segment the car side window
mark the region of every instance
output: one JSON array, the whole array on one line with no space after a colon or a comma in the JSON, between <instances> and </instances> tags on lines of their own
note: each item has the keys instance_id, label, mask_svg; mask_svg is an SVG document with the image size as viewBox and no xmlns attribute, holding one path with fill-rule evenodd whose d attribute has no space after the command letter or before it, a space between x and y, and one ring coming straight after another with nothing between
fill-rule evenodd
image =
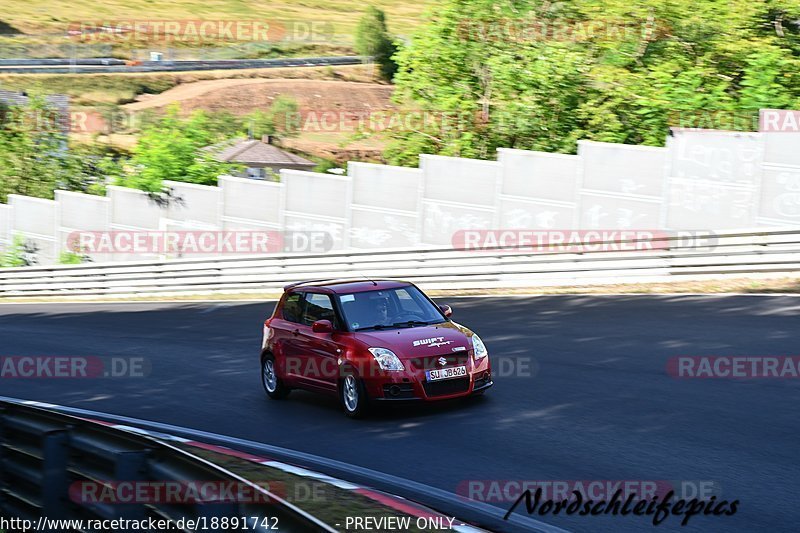
<instances>
[{"instance_id":1,"label":"car side window","mask_svg":"<svg viewBox=\"0 0 800 533\"><path fill-rule=\"evenodd\" d=\"M309 326L314 322L320 320L329 320L332 324L336 325L336 316L330 296L326 294L314 293L306 293L306 300L302 323Z\"/></svg>"},{"instance_id":2,"label":"car side window","mask_svg":"<svg viewBox=\"0 0 800 533\"><path fill-rule=\"evenodd\" d=\"M283 308L282 315L284 319L291 322L299 323L301 322L303 298L301 298L302 294L298 292L299 293L293 293L288 295L284 303Z\"/></svg>"}]
</instances>

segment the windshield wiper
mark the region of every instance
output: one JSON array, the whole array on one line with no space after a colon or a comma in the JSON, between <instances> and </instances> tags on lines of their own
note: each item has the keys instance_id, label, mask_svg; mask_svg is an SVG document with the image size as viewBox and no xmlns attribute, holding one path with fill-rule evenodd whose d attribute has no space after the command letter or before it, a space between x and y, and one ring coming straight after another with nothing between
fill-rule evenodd
<instances>
[{"instance_id":1,"label":"windshield wiper","mask_svg":"<svg viewBox=\"0 0 800 533\"><path fill-rule=\"evenodd\" d=\"M378 330L387 329L385 328L393 327L381 324L375 324L375 325L363 327L356 328L354 331L360 331L373 329Z\"/></svg>"},{"instance_id":2,"label":"windshield wiper","mask_svg":"<svg viewBox=\"0 0 800 533\"><path fill-rule=\"evenodd\" d=\"M398 322L390 325L378 324L357 328L353 331L361 331L374 329L375 330L381 330L391 328L408 327L412 327L422 325L430 325L436 322L430 322L415 320L410 320L408 321Z\"/></svg>"},{"instance_id":3,"label":"windshield wiper","mask_svg":"<svg viewBox=\"0 0 800 533\"><path fill-rule=\"evenodd\" d=\"M393 324L392 326L395 327L399 327L406 326L411 327L419 325L428 325L432 324L430 322L415 320L407 320L409 321L398 322Z\"/></svg>"}]
</instances>

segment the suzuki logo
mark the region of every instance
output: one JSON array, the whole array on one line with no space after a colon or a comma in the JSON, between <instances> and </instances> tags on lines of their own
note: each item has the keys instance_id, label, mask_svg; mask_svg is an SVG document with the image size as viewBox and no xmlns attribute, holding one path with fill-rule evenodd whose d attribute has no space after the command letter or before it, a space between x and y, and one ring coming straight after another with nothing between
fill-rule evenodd
<instances>
[{"instance_id":1,"label":"suzuki logo","mask_svg":"<svg viewBox=\"0 0 800 533\"><path fill-rule=\"evenodd\" d=\"M447 359L443 357L440 357L438 360L438 361L441 366L445 366L447 363Z\"/></svg>"}]
</instances>

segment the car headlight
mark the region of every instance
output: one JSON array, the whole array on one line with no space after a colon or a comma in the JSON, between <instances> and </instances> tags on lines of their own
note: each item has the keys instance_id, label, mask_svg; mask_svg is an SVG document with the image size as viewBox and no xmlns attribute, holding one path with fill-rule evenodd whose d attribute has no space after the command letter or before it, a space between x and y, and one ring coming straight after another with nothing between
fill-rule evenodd
<instances>
[{"instance_id":1,"label":"car headlight","mask_svg":"<svg viewBox=\"0 0 800 533\"><path fill-rule=\"evenodd\" d=\"M377 347L375 348L369 348L369 350L379 365L382 370L396 371L400 371L404 370L404 366L395 353L388 349Z\"/></svg>"},{"instance_id":2,"label":"car headlight","mask_svg":"<svg viewBox=\"0 0 800 533\"><path fill-rule=\"evenodd\" d=\"M477 334L473 334L472 339L474 358L477 361L489 355L486 347L480 338Z\"/></svg>"},{"instance_id":3,"label":"car headlight","mask_svg":"<svg viewBox=\"0 0 800 533\"><path fill-rule=\"evenodd\" d=\"M266 349L268 342L272 336L273 332L271 328L265 325L263 328L262 343L262 349Z\"/></svg>"}]
</instances>

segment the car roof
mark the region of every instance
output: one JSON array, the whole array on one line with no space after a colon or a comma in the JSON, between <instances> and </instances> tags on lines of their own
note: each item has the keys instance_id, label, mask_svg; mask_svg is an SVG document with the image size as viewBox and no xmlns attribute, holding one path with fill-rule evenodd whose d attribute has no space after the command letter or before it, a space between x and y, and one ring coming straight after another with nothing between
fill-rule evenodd
<instances>
[{"instance_id":1,"label":"car roof","mask_svg":"<svg viewBox=\"0 0 800 533\"><path fill-rule=\"evenodd\" d=\"M346 279L344 280L313 280L291 284L284 287L284 291L296 289L310 290L318 289L322 292L326 292L338 294L345 294L370 291L375 290L392 289L411 285L411 283L406 281L379 279L374 280L362 279Z\"/></svg>"}]
</instances>

